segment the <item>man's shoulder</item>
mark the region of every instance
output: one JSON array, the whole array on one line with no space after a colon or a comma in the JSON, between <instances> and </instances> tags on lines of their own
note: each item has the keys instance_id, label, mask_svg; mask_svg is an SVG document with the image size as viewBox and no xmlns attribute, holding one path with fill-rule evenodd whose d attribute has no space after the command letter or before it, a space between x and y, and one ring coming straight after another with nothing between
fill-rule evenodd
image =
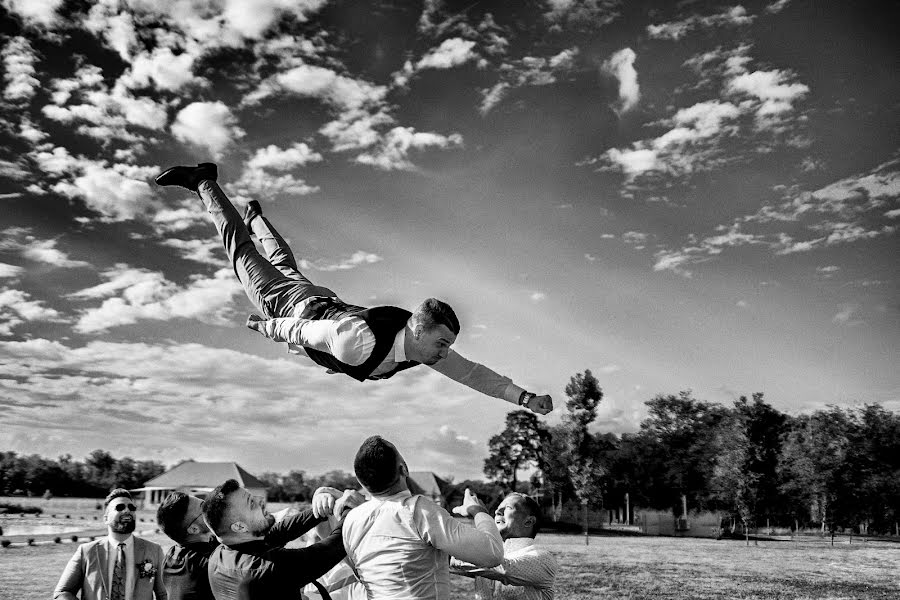
<instances>
[{"instance_id":1,"label":"man's shoulder","mask_svg":"<svg viewBox=\"0 0 900 600\"><path fill-rule=\"evenodd\" d=\"M80 551L83 553L86 553L92 551L98 547L106 542L106 537L100 537L94 540L79 545L75 552Z\"/></svg>"},{"instance_id":2,"label":"man's shoulder","mask_svg":"<svg viewBox=\"0 0 900 600\"><path fill-rule=\"evenodd\" d=\"M134 548L136 553L141 553L150 556L157 555L161 557L164 555L163 549L161 545L152 541L136 536L134 536Z\"/></svg>"}]
</instances>

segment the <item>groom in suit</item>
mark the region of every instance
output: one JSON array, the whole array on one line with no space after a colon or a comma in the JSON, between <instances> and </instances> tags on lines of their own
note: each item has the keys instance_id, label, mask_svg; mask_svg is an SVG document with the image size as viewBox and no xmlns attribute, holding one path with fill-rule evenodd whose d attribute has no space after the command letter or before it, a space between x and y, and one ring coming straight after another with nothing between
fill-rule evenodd
<instances>
[{"instance_id":1,"label":"groom in suit","mask_svg":"<svg viewBox=\"0 0 900 600\"><path fill-rule=\"evenodd\" d=\"M104 519L108 528L108 537L80 545L70 560L55 589L53 599L74 600L79 593L81 600L149 600L167 600L167 593L163 582L164 556L162 548L157 544L134 536L136 507L129 492L117 487L106 497Z\"/></svg>"}]
</instances>

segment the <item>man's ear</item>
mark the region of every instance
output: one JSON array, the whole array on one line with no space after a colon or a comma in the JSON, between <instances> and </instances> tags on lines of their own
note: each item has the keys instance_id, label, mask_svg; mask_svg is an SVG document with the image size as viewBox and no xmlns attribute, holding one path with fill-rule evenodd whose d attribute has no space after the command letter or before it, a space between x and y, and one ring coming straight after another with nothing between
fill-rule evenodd
<instances>
[{"instance_id":1,"label":"man's ear","mask_svg":"<svg viewBox=\"0 0 900 600\"><path fill-rule=\"evenodd\" d=\"M422 324L418 323L414 325L413 331L413 335L414 339L418 340L421 336L424 330L424 328Z\"/></svg>"},{"instance_id":2,"label":"man's ear","mask_svg":"<svg viewBox=\"0 0 900 600\"><path fill-rule=\"evenodd\" d=\"M195 524L191 524L187 530L188 535L189 534L195 534L200 533L200 527Z\"/></svg>"},{"instance_id":3,"label":"man's ear","mask_svg":"<svg viewBox=\"0 0 900 600\"><path fill-rule=\"evenodd\" d=\"M524 525L525 525L531 529L533 529L535 525L537 520L535 516L531 515L530 515L523 520Z\"/></svg>"},{"instance_id":4,"label":"man's ear","mask_svg":"<svg viewBox=\"0 0 900 600\"><path fill-rule=\"evenodd\" d=\"M249 529L245 523L241 521L237 521L232 523L230 527L231 531L237 533L241 533L249 531Z\"/></svg>"}]
</instances>

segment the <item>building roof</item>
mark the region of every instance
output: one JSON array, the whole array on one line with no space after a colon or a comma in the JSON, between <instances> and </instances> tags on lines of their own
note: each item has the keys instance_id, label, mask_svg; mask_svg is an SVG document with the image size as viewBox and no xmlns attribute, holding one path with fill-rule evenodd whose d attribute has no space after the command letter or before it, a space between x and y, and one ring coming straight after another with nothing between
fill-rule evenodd
<instances>
[{"instance_id":1,"label":"building roof","mask_svg":"<svg viewBox=\"0 0 900 600\"><path fill-rule=\"evenodd\" d=\"M448 484L432 472L428 471L410 471L407 479L410 490L413 494L421 494L434 497L435 496L443 497L444 490Z\"/></svg>"},{"instance_id":2,"label":"building roof","mask_svg":"<svg viewBox=\"0 0 900 600\"><path fill-rule=\"evenodd\" d=\"M144 487L170 488L189 487L205 487L214 488L229 479L234 479L245 488L266 488L266 485L234 462L200 462L189 460L174 467L168 471L146 482Z\"/></svg>"}]
</instances>

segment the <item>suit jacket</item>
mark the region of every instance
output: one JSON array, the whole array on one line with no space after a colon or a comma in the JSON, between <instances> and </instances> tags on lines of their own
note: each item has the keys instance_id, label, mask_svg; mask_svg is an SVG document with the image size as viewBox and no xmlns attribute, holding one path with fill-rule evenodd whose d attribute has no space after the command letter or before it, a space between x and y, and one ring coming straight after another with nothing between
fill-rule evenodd
<instances>
[{"instance_id":1,"label":"suit jacket","mask_svg":"<svg viewBox=\"0 0 900 600\"><path fill-rule=\"evenodd\" d=\"M108 579L108 555L106 537L80 545L67 565L54 591L53 599L74 600L80 591L82 600L107 600L111 591L111 583ZM135 574L134 579L133 600L162 600L168 599L163 579L164 567L164 555L161 545L134 536L134 557L135 565L139 565L149 559L156 568L156 575L149 578L142 578Z\"/></svg>"}]
</instances>

